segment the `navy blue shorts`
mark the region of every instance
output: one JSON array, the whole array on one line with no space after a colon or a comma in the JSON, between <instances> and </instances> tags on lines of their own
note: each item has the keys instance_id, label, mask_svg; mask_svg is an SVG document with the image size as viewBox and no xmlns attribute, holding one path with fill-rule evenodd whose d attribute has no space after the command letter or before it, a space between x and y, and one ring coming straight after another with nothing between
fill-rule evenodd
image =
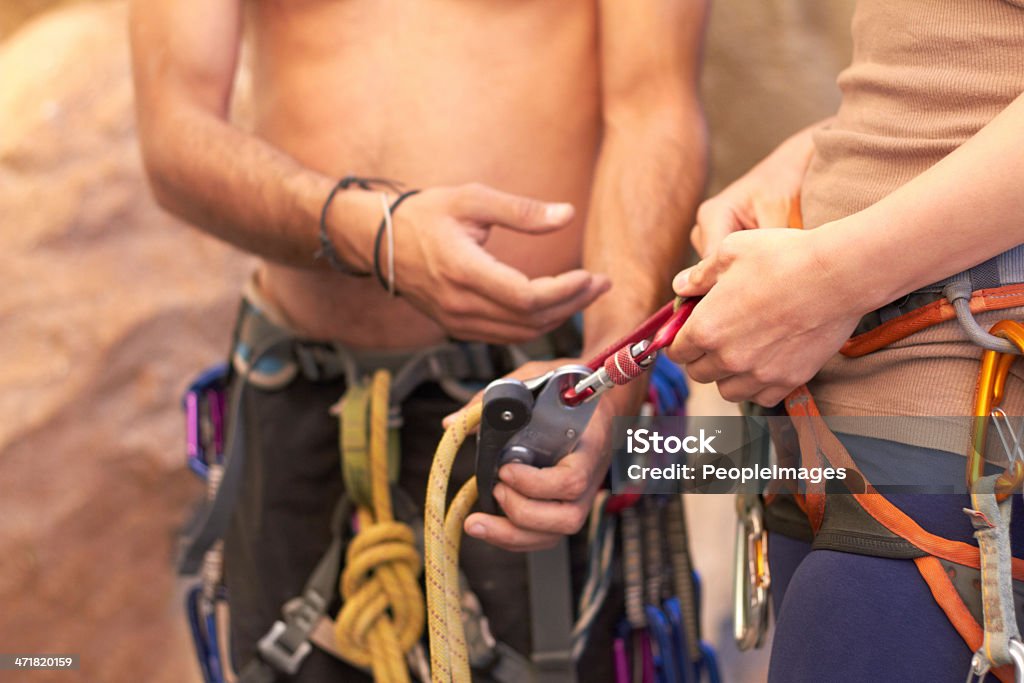
<instances>
[{"instance_id":1,"label":"navy blue shorts","mask_svg":"<svg viewBox=\"0 0 1024 683\"><path fill-rule=\"evenodd\" d=\"M777 534L770 534L769 549L773 601L776 617L769 676L771 682L827 681L837 683L872 681L917 681L961 683L967 677L972 653L936 602L913 560L880 558L832 550L812 550L809 543ZM971 505L968 495L936 494L893 494L885 497L931 534L974 545L973 529L962 509ZM908 445L840 435L842 441L871 481L872 459L895 459L905 465L925 455L932 459L937 451L927 453ZM1011 533L1014 556L1024 558L1024 507L1015 496ZM944 454L954 459L947 464L962 473L965 458L954 454Z\"/></svg>"}]
</instances>

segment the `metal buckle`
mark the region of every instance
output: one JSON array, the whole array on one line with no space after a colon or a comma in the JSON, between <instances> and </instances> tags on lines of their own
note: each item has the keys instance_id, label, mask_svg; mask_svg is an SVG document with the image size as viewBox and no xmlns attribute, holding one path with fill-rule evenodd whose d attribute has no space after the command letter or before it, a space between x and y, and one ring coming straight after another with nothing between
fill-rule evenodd
<instances>
[{"instance_id":1,"label":"metal buckle","mask_svg":"<svg viewBox=\"0 0 1024 683\"><path fill-rule=\"evenodd\" d=\"M286 645L281 642L282 637L288 632L290 626L281 620L277 620L268 633L261 638L258 643L258 651L262 659L276 669L289 675L295 675L299 670L305 658L310 654L312 647L309 641L304 638L292 652Z\"/></svg>"}]
</instances>

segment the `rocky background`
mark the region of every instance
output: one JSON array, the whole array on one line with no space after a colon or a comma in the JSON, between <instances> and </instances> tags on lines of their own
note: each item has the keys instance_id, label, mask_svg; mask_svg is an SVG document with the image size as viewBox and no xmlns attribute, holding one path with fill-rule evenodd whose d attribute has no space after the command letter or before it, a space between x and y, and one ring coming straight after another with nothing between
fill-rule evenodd
<instances>
[{"instance_id":1,"label":"rocky background","mask_svg":"<svg viewBox=\"0 0 1024 683\"><path fill-rule=\"evenodd\" d=\"M125 26L127 5L121 1L3 0L0 11L0 380L0 652L77 653L83 657L81 672L0 673L0 680L181 683L198 680L170 562L174 533L202 488L183 466L184 441L178 399L190 375L224 355L240 282L250 267L249 260L158 211L143 182L135 139ZM846 35L852 0L716 0L712 14L705 81L714 146L714 188L738 175L785 135L828 113L838 100L833 78L850 53ZM729 636L732 498L708 496L688 501L698 564L705 576L706 634L722 651L728 681L762 680L765 653L737 656ZM693 412L725 414L713 391L696 393Z\"/></svg>"}]
</instances>

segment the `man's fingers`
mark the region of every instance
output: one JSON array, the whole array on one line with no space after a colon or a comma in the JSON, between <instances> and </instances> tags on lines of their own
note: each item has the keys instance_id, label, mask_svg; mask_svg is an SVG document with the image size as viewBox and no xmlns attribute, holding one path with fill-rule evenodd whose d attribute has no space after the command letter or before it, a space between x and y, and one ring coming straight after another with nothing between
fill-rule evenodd
<instances>
[{"instance_id":1,"label":"man's fingers","mask_svg":"<svg viewBox=\"0 0 1024 683\"><path fill-rule=\"evenodd\" d=\"M538 307L522 313L519 320L532 325L539 331L550 331L578 312L582 311L611 288L611 281L605 275L594 275L586 286L570 294L568 298L562 298L562 294L553 290L543 291L544 287L533 288L536 293L534 300ZM541 280L549 280L558 278L541 278L530 283L537 283Z\"/></svg>"},{"instance_id":2,"label":"man's fingers","mask_svg":"<svg viewBox=\"0 0 1024 683\"><path fill-rule=\"evenodd\" d=\"M541 201L507 193L480 184L470 184L461 188L458 208L463 217L485 224L492 224L527 233L545 233L567 226L574 216L574 208L571 204Z\"/></svg>"},{"instance_id":3,"label":"man's fingers","mask_svg":"<svg viewBox=\"0 0 1024 683\"><path fill-rule=\"evenodd\" d=\"M518 528L507 518L479 513L474 513L468 517L464 525L465 532L469 535L510 551L519 552L528 552L550 548L556 545L563 535L522 529Z\"/></svg>"},{"instance_id":4,"label":"man's fingers","mask_svg":"<svg viewBox=\"0 0 1024 683\"><path fill-rule=\"evenodd\" d=\"M489 299L516 316L540 315L549 309L560 307L565 312L557 322L587 305L610 288L610 281L606 276L592 274L580 268L557 275L530 279L510 266L492 258L479 264L476 277L466 281L466 286Z\"/></svg>"},{"instance_id":5,"label":"man's fingers","mask_svg":"<svg viewBox=\"0 0 1024 683\"><path fill-rule=\"evenodd\" d=\"M551 500L540 500L522 495L509 486L499 482L494 489L494 496L509 519L517 528L539 532L567 535L577 532L585 523L589 510L588 506L578 502L567 502Z\"/></svg>"},{"instance_id":6,"label":"man's fingers","mask_svg":"<svg viewBox=\"0 0 1024 683\"><path fill-rule=\"evenodd\" d=\"M570 502L578 500L586 495L590 487L589 469L580 450L578 450L559 461L554 467L538 468L519 463L511 463L502 467L499 471L499 480L519 494L533 499Z\"/></svg>"},{"instance_id":7,"label":"man's fingers","mask_svg":"<svg viewBox=\"0 0 1024 683\"><path fill-rule=\"evenodd\" d=\"M552 328L541 329L514 321L510 323L502 320L495 320L489 317L477 317L467 314L447 327L449 333L453 339L468 341L479 341L494 344L517 344L527 342L536 338L540 334L548 331Z\"/></svg>"}]
</instances>

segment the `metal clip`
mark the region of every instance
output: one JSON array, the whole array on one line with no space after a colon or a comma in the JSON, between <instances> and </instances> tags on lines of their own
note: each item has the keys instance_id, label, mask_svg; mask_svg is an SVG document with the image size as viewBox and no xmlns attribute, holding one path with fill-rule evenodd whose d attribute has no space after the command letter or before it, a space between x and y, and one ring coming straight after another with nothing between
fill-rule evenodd
<instances>
[{"instance_id":1,"label":"metal clip","mask_svg":"<svg viewBox=\"0 0 1024 683\"><path fill-rule=\"evenodd\" d=\"M971 665L965 683L980 683L984 681L991 670L991 662L980 649L972 655ZM1024 643L1015 638L1009 640L1009 652L1014 668L1014 683L1024 683Z\"/></svg>"},{"instance_id":2,"label":"metal clip","mask_svg":"<svg viewBox=\"0 0 1024 683\"><path fill-rule=\"evenodd\" d=\"M764 525L764 508L759 497L740 494L737 498L737 523L735 540L734 593L734 640L741 651L760 647L767 631L770 578L767 553L767 535Z\"/></svg>"},{"instance_id":3,"label":"metal clip","mask_svg":"<svg viewBox=\"0 0 1024 683\"><path fill-rule=\"evenodd\" d=\"M1009 417L1000 406L992 410L990 417L1009 461L1011 463L1015 461L1024 461L1024 444L1022 440L1024 436L1024 417L1020 417L1020 423L1017 429L1013 429L1012 424Z\"/></svg>"},{"instance_id":4,"label":"metal clip","mask_svg":"<svg viewBox=\"0 0 1024 683\"><path fill-rule=\"evenodd\" d=\"M582 403L590 401L616 386L609 373L603 366L592 372L588 369L588 374L577 383L573 389L574 395L582 397ZM657 350L647 353L651 343L647 340L642 340L630 346L630 354L642 368L649 368L657 358Z\"/></svg>"}]
</instances>

